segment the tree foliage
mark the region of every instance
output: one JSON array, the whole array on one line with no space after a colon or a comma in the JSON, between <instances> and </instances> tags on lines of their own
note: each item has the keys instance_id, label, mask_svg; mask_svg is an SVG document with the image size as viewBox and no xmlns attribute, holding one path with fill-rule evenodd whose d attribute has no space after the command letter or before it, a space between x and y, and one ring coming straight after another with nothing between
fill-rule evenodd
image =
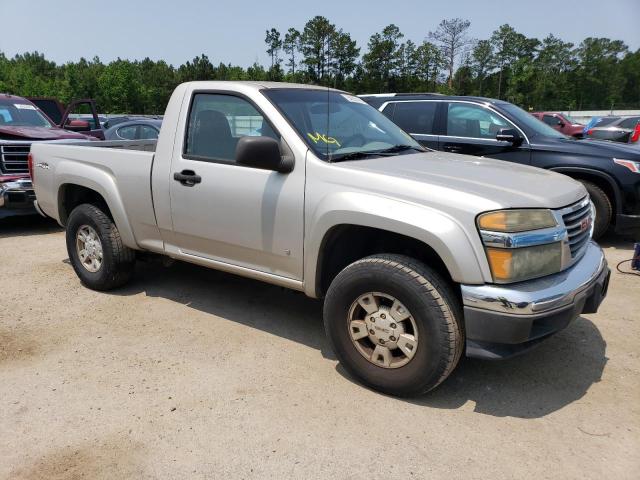
<instances>
[{"instance_id":1,"label":"tree foliage","mask_svg":"<svg viewBox=\"0 0 640 480\"><path fill-rule=\"evenodd\" d=\"M28 52L9 58L0 51L0 91L25 96L54 96L65 102L78 98L94 98L104 113L162 113L173 89L181 82L199 80L256 80L289 81L327 85L359 93L402 92L438 92L501 98L532 109L599 109L640 107L640 50L632 51L621 41L604 38L587 37L577 46L551 34L542 39L530 38L506 24L498 27L487 39L469 40L470 22L460 18L444 20L422 40L407 39L398 26L391 24L372 34L363 53L350 34L322 16L312 17L300 30L290 26L283 35L274 27L266 29L265 42L269 62L266 67L256 62L248 67L222 63L214 64L204 53L176 67L161 60L144 59L138 60L117 59L106 64L97 57L57 65L38 52Z\"/></svg>"},{"instance_id":2,"label":"tree foliage","mask_svg":"<svg viewBox=\"0 0 640 480\"><path fill-rule=\"evenodd\" d=\"M448 85L451 89L453 82L453 76L456 58L463 54L470 43L467 32L471 24L470 20L466 20L459 18L442 20L435 31L429 33L429 38L438 45L445 59L448 72Z\"/></svg>"}]
</instances>

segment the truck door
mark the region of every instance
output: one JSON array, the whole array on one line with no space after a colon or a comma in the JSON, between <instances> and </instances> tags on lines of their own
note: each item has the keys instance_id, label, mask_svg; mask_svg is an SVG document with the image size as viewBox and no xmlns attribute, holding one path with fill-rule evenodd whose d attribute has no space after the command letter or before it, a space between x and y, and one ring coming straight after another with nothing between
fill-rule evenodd
<instances>
[{"instance_id":1,"label":"truck door","mask_svg":"<svg viewBox=\"0 0 640 480\"><path fill-rule=\"evenodd\" d=\"M519 131L515 125L498 113L484 106L464 101L448 101L444 110L445 116L445 134L439 137L439 150L454 153L481 156L530 165L531 157L530 147L525 138L520 145L514 145L509 142L499 141L496 137L499 131L503 129L513 129Z\"/></svg>"},{"instance_id":2,"label":"truck door","mask_svg":"<svg viewBox=\"0 0 640 480\"><path fill-rule=\"evenodd\" d=\"M280 140L280 136L259 109L246 97L226 92L194 93L192 99L186 98L182 109L188 113L178 126L178 137L184 130L184 142L174 147L171 167L170 192L174 247L178 254L208 259L296 280L302 280L304 183L304 164L299 157L293 171L287 174L238 165L235 161L235 149L239 138L246 135L271 137Z\"/></svg>"}]
</instances>

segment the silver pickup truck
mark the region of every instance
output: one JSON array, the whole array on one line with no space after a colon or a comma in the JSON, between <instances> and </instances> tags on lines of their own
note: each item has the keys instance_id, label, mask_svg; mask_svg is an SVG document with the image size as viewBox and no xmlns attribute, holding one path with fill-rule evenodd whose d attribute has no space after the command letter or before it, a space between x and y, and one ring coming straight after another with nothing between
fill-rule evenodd
<instances>
[{"instance_id":1,"label":"silver pickup truck","mask_svg":"<svg viewBox=\"0 0 640 480\"><path fill-rule=\"evenodd\" d=\"M179 85L169 101L158 142L109 142L92 145L33 145L30 160L38 210L66 226L66 241L70 260L83 285L105 291L123 285L132 277L137 252L150 252L302 291L310 297L324 298L324 323L337 357L353 376L377 390L398 395L415 395L431 390L447 378L463 355L497 360L521 353L563 328L582 313L595 313L606 293L610 273L601 249L591 241L594 211L583 185L565 176L511 163L426 150L379 112L351 94L324 88L280 83L200 82Z\"/></svg>"}]
</instances>

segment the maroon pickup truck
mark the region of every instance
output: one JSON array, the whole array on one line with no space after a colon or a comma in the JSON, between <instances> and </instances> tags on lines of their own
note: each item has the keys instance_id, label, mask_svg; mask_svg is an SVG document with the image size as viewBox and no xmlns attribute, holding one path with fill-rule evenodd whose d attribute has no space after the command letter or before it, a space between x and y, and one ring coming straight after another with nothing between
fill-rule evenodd
<instances>
[{"instance_id":1,"label":"maroon pickup truck","mask_svg":"<svg viewBox=\"0 0 640 480\"><path fill-rule=\"evenodd\" d=\"M0 93L0 219L9 216L35 213L33 202L35 198L28 171L28 156L32 142L47 141L63 141L96 140L96 137L60 128L43 112L33 103L24 98ZM88 122L70 124L71 128L89 129Z\"/></svg>"},{"instance_id":2,"label":"maroon pickup truck","mask_svg":"<svg viewBox=\"0 0 640 480\"><path fill-rule=\"evenodd\" d=\"M567 115L559 112L533 112L532 115L553 128L566 135L577 138L583 138L584 134L584 125L577 122Z\"/></svg>"}]
</instances>

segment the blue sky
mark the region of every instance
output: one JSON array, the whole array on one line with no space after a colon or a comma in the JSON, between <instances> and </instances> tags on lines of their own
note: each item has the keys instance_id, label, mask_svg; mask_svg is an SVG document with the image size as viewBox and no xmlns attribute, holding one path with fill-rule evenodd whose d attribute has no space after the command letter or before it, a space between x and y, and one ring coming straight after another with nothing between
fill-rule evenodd
<instances>
[{"instance_id":1,"label":"blue sky","mask_svg":"<svg viewBox=\"0 0 640 480\"><path fill-rule=\"evenodd\" d=\"M437 0L398 0L391 2L328 0L311 2L272 0L267 1L241 0L221 2L198 0L0 0L0 50L10 56L27 51L38 50L57 62L74 61L83 56L90 59L97 54L104 62L117 58L141 59L147 56L177 65L204 52L214 63L229 62L246 67L256 61L267 64L264 43L265 29L275 27L284 33L291 25L301 30L307 20L316 15L323 15L352 35L364 52L369 35L392 23L398 25L407 38L419 43L443 18L462 17L472 21L470 33L475 38L486 38L500 24L509 23L520 33L541 38L551 32L567 41L577 43L587 36L601 36L624 40L633 50L640 48L640 0L583 0L573 1L551 0Z\"/></svg>"}]
</instances>

